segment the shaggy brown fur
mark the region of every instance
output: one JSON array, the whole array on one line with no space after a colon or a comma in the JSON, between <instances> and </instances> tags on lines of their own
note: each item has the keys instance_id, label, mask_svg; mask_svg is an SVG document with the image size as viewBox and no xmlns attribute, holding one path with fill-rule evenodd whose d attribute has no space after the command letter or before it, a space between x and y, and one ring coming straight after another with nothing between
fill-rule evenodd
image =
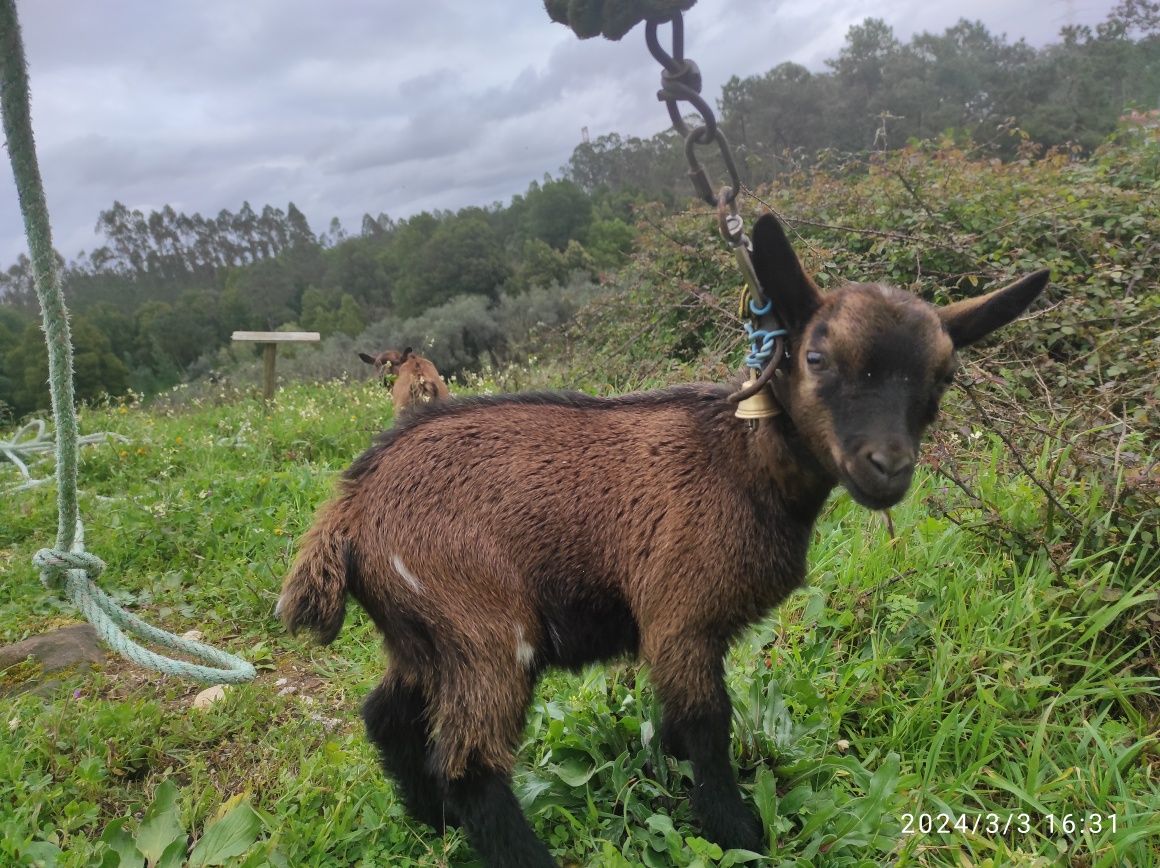
<instances>
[{"instance_id":1,"label":"shaggy brown fur","mask_svg":"<svg viewBox=\"0 0 1160 868\"><path fill-rule=\"evenodd\" d=\"M436 826L458 821L489 865L552 865L519 811L508 780L533 687L546 666L576 667L623 653L643 658L664 710L663 744L694 764L693 805L707 835L726 847L762 848L765 833L741 799L729 761L729 702L723 680L723 658L730 642L803 582L811 528L829 492L839 482L867 507L882 508L898 501L908 488L921 436L955 367L954 351L1017 316L1047 282L1044 271L981 299L938 310L905 292L875 285L855 284L822 296L803 273L777 222L766 216L754 228L756 274L790 330L785 413L754 426L736 418L724 387L699 384L609 399L555 393L468 399L417 408L353 463L305 539L283 589L278 613L290 629L309 628L329 642L341 628L348 593L367 610L384 636L391 666L363 709L367 726L412 813Z\"/></svg>"},{"instance_id":2,"label":"shaggy brown fur","mask_svg":"<svg viewBox=\"0 0 1160 868\"><path fill-rule=\"evenodd\" d=\"M398 413L408 410L413 405L449 397L449 391L434 365L427 359L414 354L409 346L404 351L388 350L374 356L359 352L359 357L365 362L374 366L376 374L395 377L391 389L393 402Z\"/></svg>"}]
</instances>

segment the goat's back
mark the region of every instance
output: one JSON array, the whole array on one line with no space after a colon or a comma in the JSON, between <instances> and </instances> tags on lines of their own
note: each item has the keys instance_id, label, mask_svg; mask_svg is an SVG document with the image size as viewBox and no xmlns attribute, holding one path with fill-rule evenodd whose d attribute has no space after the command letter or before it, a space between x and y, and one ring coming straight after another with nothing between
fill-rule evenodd
<instances>
[{"instance_id":1,"label":"goat's back","mask_svg":"<svg viewBox=\"0 0 1160 868\"><path fill-rule=\"evenodd\" d=\"M808 532L779 511L768 485L748 486L748 428L734 417L724 387L684 387L615 399L598 399L577 395L541 395L463 400L418 408L357 460L344 477L342 503L348 516L357 584L351 591L371 613L405 611L445 635L466 629L488 631L493 624L518 625L532 647L544 647L544 633L599 604L610 610L596 616L621 624L605 650L596 635L571 649L561 649L554 662L578 663L635 648L635 624L733 631L753 619L802 581Z\"/></svg>"}]
</instances>

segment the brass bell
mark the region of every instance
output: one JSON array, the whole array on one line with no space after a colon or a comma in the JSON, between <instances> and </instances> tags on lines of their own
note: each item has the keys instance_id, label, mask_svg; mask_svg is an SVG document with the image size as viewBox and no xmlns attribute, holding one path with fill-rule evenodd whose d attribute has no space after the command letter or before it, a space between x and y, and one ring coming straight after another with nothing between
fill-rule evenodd
<instances>
[{"instance_id":1,"label":"brass bell","mask_svg":"<svg viewBox=\"0 0 1160 868\"><path fill-rule=\"evenodd\" d=\"M764 386L753 395L740 401L735 412L737 418L754 420L773 417L780 413L780 408L773 399L768 386ZM752 379L745 386L749 386L756 381Z\"/></svg>"}]
</instances>

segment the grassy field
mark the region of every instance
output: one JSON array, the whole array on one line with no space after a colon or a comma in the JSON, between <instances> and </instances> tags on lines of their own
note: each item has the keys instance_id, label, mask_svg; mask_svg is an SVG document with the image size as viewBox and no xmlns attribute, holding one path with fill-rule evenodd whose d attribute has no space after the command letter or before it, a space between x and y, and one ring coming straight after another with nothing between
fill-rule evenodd
<instances>
[{"instance_id":1,"label":"grassy field","mask_svg":"<svg viewBox=\"0 0 1160 868\"><path fill-rule=\"evenodd\" d=\"M1104 551L1070 547L1053 563L1043 552L1013 553L963 529L932 507L965 497L931 473L921 471L911 494L893 513L894 539L882 519L835 494L817 529L808 585L731 651L728 672L735 703L734 750L744 787L768 827L770 855L725 852L698 837L688 807L689 768L660 754L657 710L645 671L627 662L544 679L530 716L515 783L534 827L568 865L1160 865L1160 751L1155 661L1141 660L1157 619L1156 574L1148 574L1138 538ZM379 642L366 616L355 610L336 644L324 649L288 637L271 614L295 541L343 468L391 418L382 390L365 383L286 387L268 416L253 399L222 396L170 411L116 405L82 412L82 432L115 431L129 438L84 450L80 482L89 549L109 563L101 583L123 603L171 631L195 630L257 664L260 676L204 711L190 708L198 687L110 660L99 671L67 673L50 693L7 695L0 723L0 864L142 865L141 852L173 865L203 836L190 864L299 865L469 865L472 852L457 832L441 837L407 819L361 731L356 709L384 667ZM42 588L29 560L56 528L52 491L43 488L4 496L0 519L0 641L9 642L79 619ZM1000 470L1003 446L985 434L961 445L959 459L978 463L977 483L1013 527L1042 521L1042 495L1031 483ZM29 678L28 663L0 672L0 691ZM0 485L17 481L14 469L0 466Z\"/></svg>"}]
</instances>

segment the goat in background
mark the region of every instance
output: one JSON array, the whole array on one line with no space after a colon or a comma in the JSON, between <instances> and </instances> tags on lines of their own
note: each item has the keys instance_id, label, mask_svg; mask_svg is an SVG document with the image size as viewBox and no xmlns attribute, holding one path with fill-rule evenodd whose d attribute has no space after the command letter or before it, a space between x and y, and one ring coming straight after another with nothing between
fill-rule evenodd
<instances>
[{"instance_id":1,"label":"goat in background","mask_svg":"<svg viewBox=\"0 0 1160 868\"><path fill-rule=\"evenodd\" d=\"M426 403L436 399L449 398L449 391L434 365L427 359L414 354L410 346L400 352L396 350L387 350L375 356L360 352L359 357L365 362L374 366L376 375L386 377L391 375L395 378L391 389L392 397L397 413L402 413L413 405Z\"/></svg>"}]
</instances>

